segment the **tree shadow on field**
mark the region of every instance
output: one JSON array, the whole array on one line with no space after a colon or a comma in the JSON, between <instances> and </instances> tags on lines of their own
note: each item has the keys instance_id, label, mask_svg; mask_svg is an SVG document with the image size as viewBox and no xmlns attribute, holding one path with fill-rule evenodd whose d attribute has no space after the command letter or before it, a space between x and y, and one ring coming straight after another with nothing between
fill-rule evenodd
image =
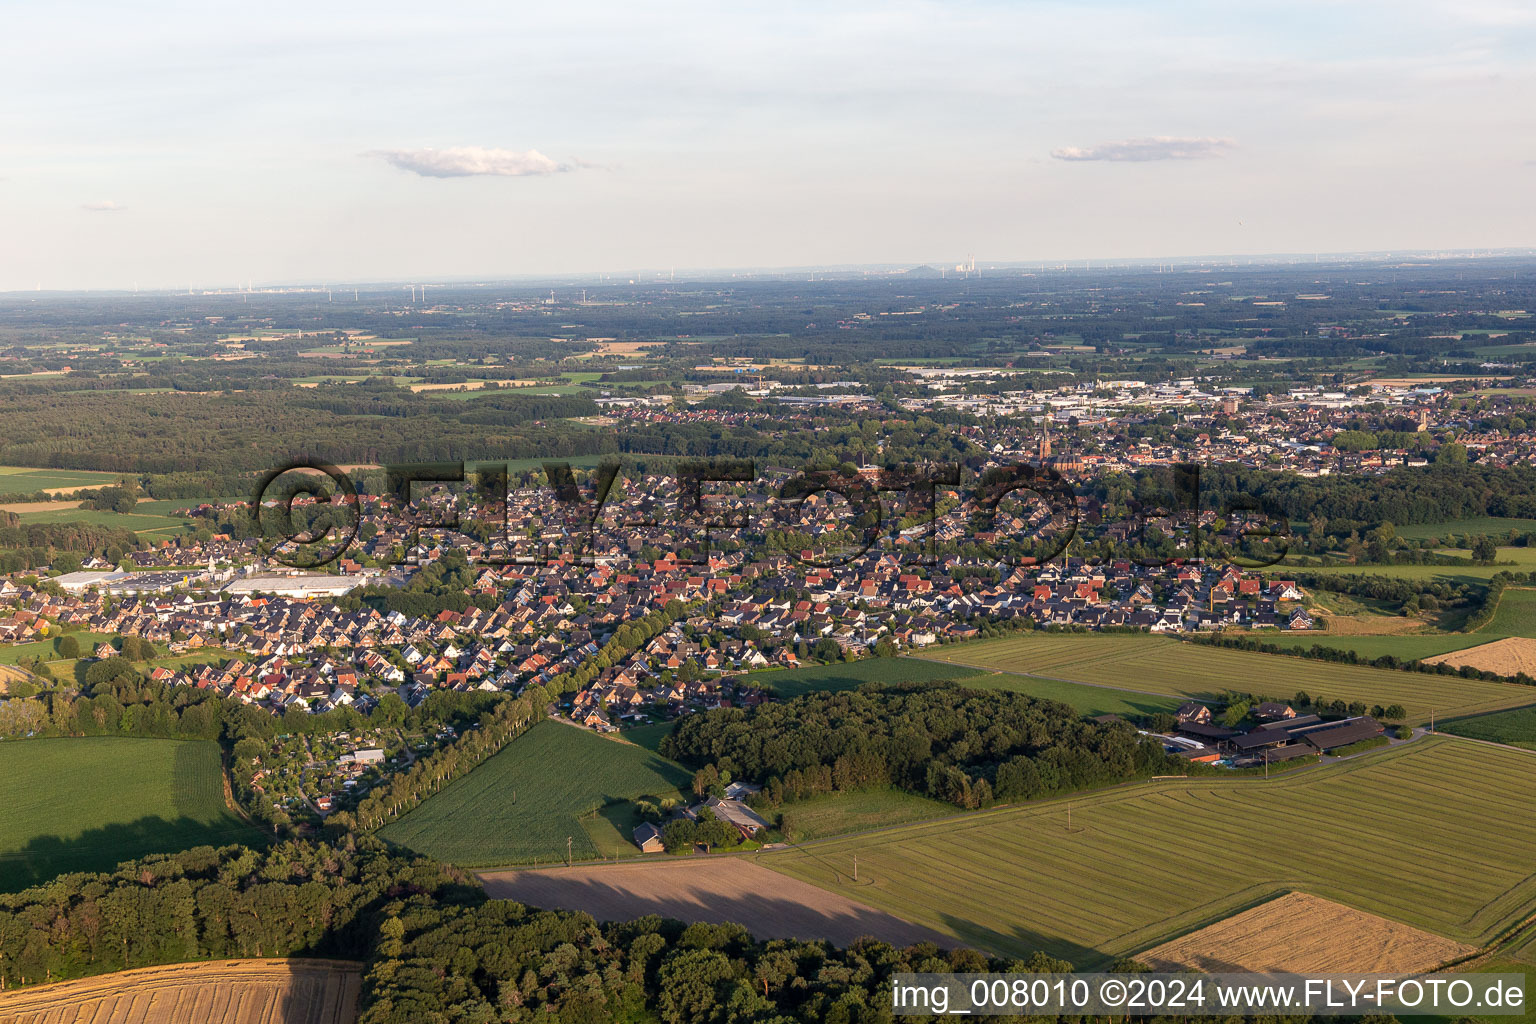
<instances>
[{"instance_id":1,"label":"tree shadow on field","mask_svg":"<svg viewBox=\"0 0 1536 1024\"><path fill-rule=\"evenodd\" d=\"M169 820L151 815L128 823L87 830L72 839L54 835L35 837L21 847L0 851L0 892L16 892L66 873L112 871L119 863L161 853L173 853L199 846L223 846L237 843L258 848L266 846L265 834L230 817L209 823L185 817Z\"/></svg>"},{"instance_id":2,"label":"tree shadow on field","mask_svg":"<svg viewBox=\"0 0 1536 1024\"><path fill-rule=\"evenodd\" d=\"M1003 955L1026 957L1039 948L1075 963L1103 961L1100 952L1020 929L1008 936L944 914L940 917L960 939L820 888L743 863L737 872L724 862L694 863L653 861L603 867L500 872L480 877L488 894L536 906L584 911L600 921L620 921L650 915L691 923L740 924L759 939L829 940L844 947L866 936L900 947L927 942L946 949L970 946Z\"/></svg>"}]
</instances>

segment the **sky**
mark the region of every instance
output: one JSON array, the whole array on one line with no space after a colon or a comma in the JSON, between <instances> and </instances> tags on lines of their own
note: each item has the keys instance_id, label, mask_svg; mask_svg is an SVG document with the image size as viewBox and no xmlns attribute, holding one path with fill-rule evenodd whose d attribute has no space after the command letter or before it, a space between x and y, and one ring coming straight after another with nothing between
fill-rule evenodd
<instances>
[{"instance_id":1,"label":"sky","mask_svg":"<svg viewBox=\"0 0 1536 1024\"><path fill-rule=\"evenodd\" d=\"M679 269L981 262L1536 246L1536 5L1515 0L1227 0L1223 2L731 2L391 3L98 3L7 4L0 49L0 290L191 287L477 278Z\"/></svg>"}]
</instances>

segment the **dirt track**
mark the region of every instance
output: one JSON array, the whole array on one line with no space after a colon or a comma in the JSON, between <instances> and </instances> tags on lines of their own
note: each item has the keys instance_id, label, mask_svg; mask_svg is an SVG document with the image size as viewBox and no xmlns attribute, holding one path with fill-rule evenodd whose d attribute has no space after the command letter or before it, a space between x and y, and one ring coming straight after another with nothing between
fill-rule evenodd
<instances>
[{"instance_id":1,"label":"dirt track","mask_svg":"<svg viewBox=\"0 0 1536 1024\"><path fill-rule=\"evenodd\" d=\"M842 945L862 936L873 935L898 946L929 940L944 946L956 946L956 940L855 901L761 867L739 857L655 860L634 863L549 869L488 872L479 875L489 895L535 905L584 911L601 921L630 919L651 913L688 922L741 923L759 938L828 939Z\"/></svg>"},{"instance_id":2,"label":"dirt track","mask_svg":"<svg viewBox=\"0 0 1536 1024\"><path fill-rule=\"evenodd\" d=\"M361 982L361 965L341 961L279 960L220 961L146 968L0 994L0 1020L7 1024L282 1024L351 1024L356 1020Z\"/></svg>"},{"instance_id":3,"label":"dirt track","mask_svg":"<svg viewBox=\"0 0 1536 1024\"><path fill-rule=\"evenodd\" d=\"M1473 953L1473 947L1407 925L1304 893L1293 892L1137 955L1137 959L1161 970L1196 969L1209 972L1271 972L1367 974L1409 974L1428 970Z\"/></svg>"}]
</instances>

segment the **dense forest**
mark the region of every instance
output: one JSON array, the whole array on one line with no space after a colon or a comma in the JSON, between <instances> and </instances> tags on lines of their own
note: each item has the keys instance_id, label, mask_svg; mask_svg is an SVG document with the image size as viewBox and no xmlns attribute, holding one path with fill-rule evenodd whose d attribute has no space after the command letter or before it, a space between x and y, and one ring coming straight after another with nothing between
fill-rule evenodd
<instances>
[{"instance_id":1,"label":"dense forest","mask_svg":"<svg viewBox=\"0 0 1536 1024\"><path fill-rule=\"evenodd\" d=\"M856 691L811 694L749 710L719 709L681 719L660 747L663 754L724 780L743 779L763 783L763 798L774 804L828 792L892 785L968 808L1029 799L1171 770L1179 761L1123 723L1087 721L1068 705L1014 693L970 690L956 685L883 687L868 683Z\"/></svg>"},{"instance_id":2,"label":"dense forest","mask_svg":"<svg viewBox=\"0 0 1536 1024\"><path fill-rule=\"evenodd\" d=\"M547 421L595 414L597 409L589 396L520 396L509 393L466 403L428 397L382 384L332 394L328 389L182 394L67 393L38 397L18 394L7 397L6 430L0 441L0 464L127 472L166 473L212 471L232 475L273 470L291 459L314 458L338 464L577 456L615 451L614 435Z\"/></svg>"}]
</instances>

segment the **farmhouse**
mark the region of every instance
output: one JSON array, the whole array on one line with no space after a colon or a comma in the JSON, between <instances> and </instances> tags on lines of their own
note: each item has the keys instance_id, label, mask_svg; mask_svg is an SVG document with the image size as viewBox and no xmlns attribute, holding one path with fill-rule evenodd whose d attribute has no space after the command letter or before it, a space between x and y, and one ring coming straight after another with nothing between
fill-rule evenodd
<instances>
[{"instance_id":1,"label":"farmhouse","mask_svg":"<svg viewBox=\"0 0 1536 1024\"><path fill-rule=\"evenodd\" d=\"M1319 754L1383 735L1385 730L1375 719L1368 716L1326 722L1314 714L1264 723L1245 734L1235 736L1230 742L1233 749L1239 753L1263 758L1271 762L1308 754Z\"/></svg>"},{"instance_id":2,"label":"farmhouse","mask_svg":"<svg viewBox=\"0 0 1536 1024\"><path fill-rule=\"evenodd\" d=\"M1209 724L1212 720L1212 715L1209 707L1200 703L1189 701L1179 706L1175 711L1175 715L1181 725L1190 723Z\"/></svg>"},{"instance_id":3,"label":"farmhouse","mask_svg":"<svg viewBox=\"0 0 1536 1024\"><path fill-rule=\"evenodd\" d=\"M648 822L642 824L633 830L632 835L633 840L643 853L656 853L663 852L664 848L661 830L654 824Z\"/></svg>"},{"instance_id":4,"label":"farmhouse","mask_svg":"<svg viewBox=\"0 0 1536 1024\"><path fill-rule=\"evenodd\" d=\"M718 819L735 826L745 839L750 839L756 836L759 831L768 827L768 823L740 801L712 796L705 801L703 806L710 808Z\"/></svg>"}]
</instances>

